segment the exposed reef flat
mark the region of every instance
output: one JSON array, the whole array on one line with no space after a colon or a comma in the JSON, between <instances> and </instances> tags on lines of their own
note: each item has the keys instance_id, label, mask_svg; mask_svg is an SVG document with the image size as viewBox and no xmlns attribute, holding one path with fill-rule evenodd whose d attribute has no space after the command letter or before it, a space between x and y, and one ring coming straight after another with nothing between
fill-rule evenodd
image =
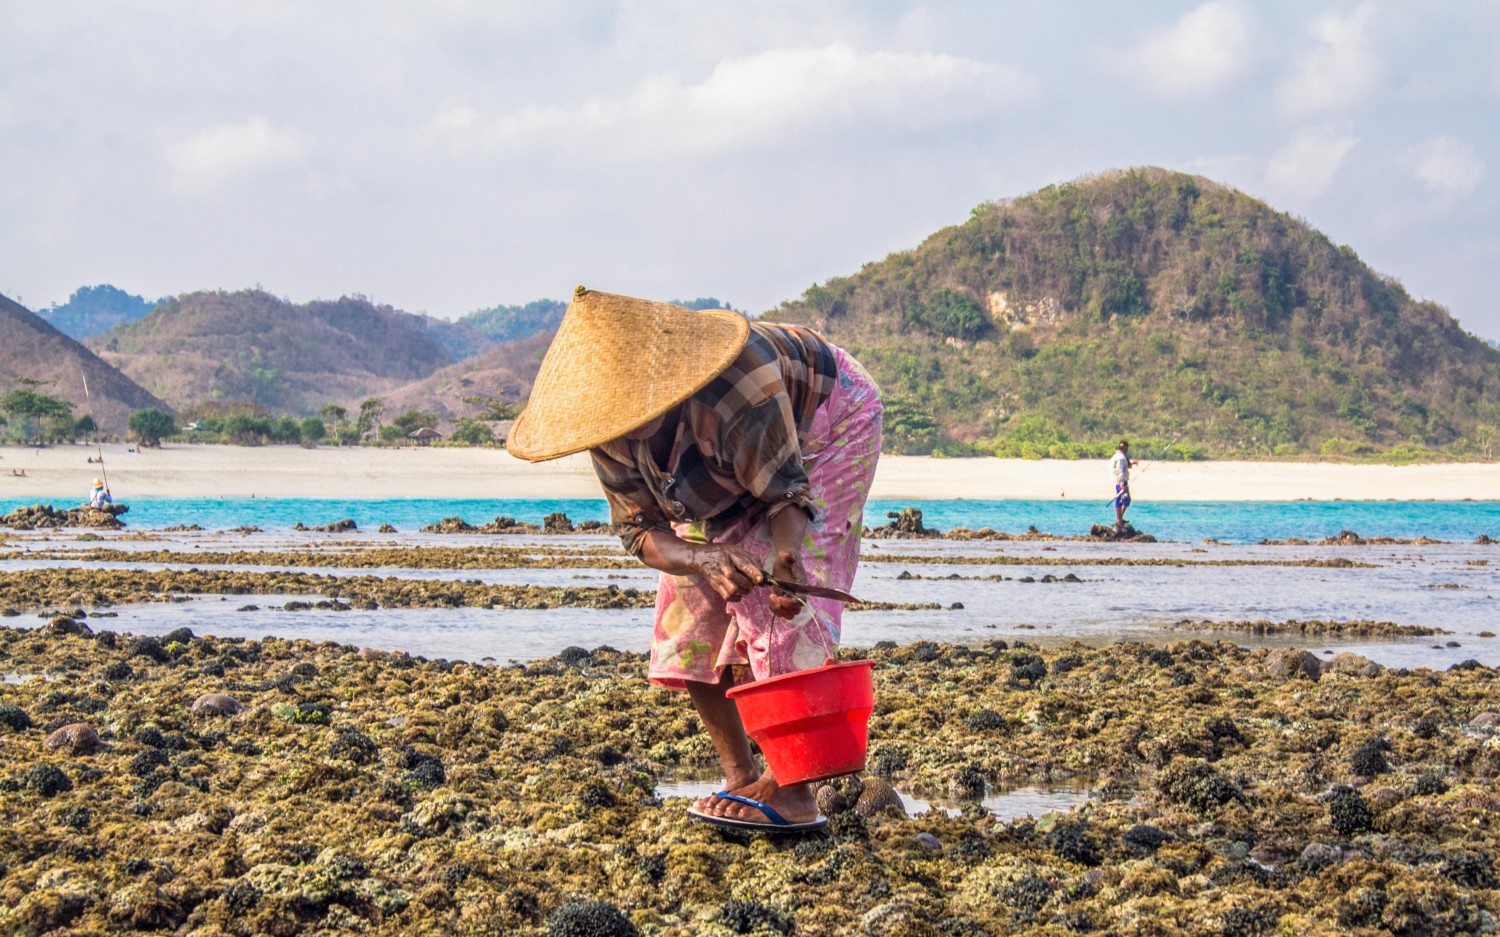
<instances>
[{"instance_id":1,"label":"exposed reef flat","mask_svg":"<svg viewBox=\"0 0 1500 937\"><path fill-rule=\"evenodd\" d=\"M1292 654L1202 642L1045 650L1000 642L970 649L925 643L878 647L870 774L914 791L970 802L957 817L937 810L906 819L896 807L860 811L829 791L830 833L805 839L735 838L687 821L684 800L655 797L658 780L703 771L713 754L685 699L648 685L640 656L576 648L526 667L495 668L296 641L72 633L64 617L40 631L0 629L0 892L0 933L357 934L929 935L1485 933L1496 929L1500 686L1492 669L1467 663L1446 671L1343 668L1312 676L1283 664ZM1003 822L973 803L989 786L1087 776L1097 797L1067 814Z\"/></svg>"},{"instance_id":2,"label":"exposed reef flat","mask_svg":"<svg viewBox=\"0 0 1500 937\"><path fill-rule=\"evenodd\" d=\"M345 544L331 548L286 550L141 550L117 548L58 550L37 550L0 554L0 559L59 559L99 562L127 562L147 564L175 564L346 568L467 569L549 568L642 569L640 561L617 550L565 550L549 545L545 548L449 547L387 547L351 548Z\"/></svg>"},{"instance_id":3,"label":"exposed reef flat","mask_svg":"<svg viewBox=\"0 0 1500 937\"><path fill-rule=\"evenodd\" d=\"M553 545L525 547L438 547L430 546L354 548L342 543L317 549L279 550L130 550L119 548L63 549L16 551L0 554L0 559L44 559L167 564L312 567L337 568L477 569L542 568L642 569L642 563L615 548L561 549ZM972 555L922 555L886 553L878 550L867 551L861 561L866 564L894 563L1017 566L1193 566L1216 567L1243 566L1327 568L1372 568L1376 565L1339 557L1313 557L1282 559L1243 557L1215 559L1203 558L1108 556L1071 557L998 554Z\"/></svg>"},{"instance_id":4,"label":"exposed reef flat","mask_svg":"<svg viewBox=\"0 0 1500 937\"><path fill-rule=\"evenodd\" d=\"M1387 621L1363 620L1300 620L1292 619L1284 621L1254 620L1231 620L1227 621L1182 619L1174 623L1169 627L1197 631L1233 631L1257 635L1290 635L1347 637L1433 636L1453 633L1444 629L1418 625L1403 625Z\"/></svg>"},{"instance_id":5,"label":"exposed reef flat","mask_svg":"<svg viewBox=\"0 0 1500 937\"><path fill-rule=\"evenodd\" d=\"M393 577L325 575L295 572L255 572L220 570L120 570L60 567L0 573L0 614L57 607L104 607L121 604L181 601L204 595L322 596L345 602L343 608L478 608L535 610L560 608L637 609L654 607L656 592L608 585L603 587L486 584L476 581L430 580ZM850 609L931 610L940 607L935 603L862 602L850 605Z\"/></svg>"}]
</instances>

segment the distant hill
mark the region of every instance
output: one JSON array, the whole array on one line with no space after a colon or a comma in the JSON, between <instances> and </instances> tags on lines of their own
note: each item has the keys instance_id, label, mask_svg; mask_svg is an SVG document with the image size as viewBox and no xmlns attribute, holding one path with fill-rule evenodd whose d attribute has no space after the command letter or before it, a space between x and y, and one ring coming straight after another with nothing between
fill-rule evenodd
<instances>
[{"instance_id":1,"label":"distant hill","mask_svg":"<svg viewBox=\"0 0 1500 937\"><path fill-rule=\"evenodd\" d=\"M411 409L435 412L444 421L481 416L485 408L464 398L485 398L509 404L519 404L525 401L553 333L549 331L519 340L503 343L475 358L465 360L441 369L431 376L390 391L383 396L385 417L389 418Z\"/></svg>"},{"instance_id":2,"label":"distant hill","mask_svg":"<svg viewBox=\"0 0 1500 937\"><path fill-rule=\"evenodd\" d=\"M103 332L113 327L135 321L147 315L158 303L126 292L108 284L82 287L74 292L66 303L59 305L55 304L36 313L64 334L78 340Z\"/></svg>"},{"instance_id":3,"label":"distant hill","mask_svg":"<svg viewBox=\"0 0 1500 937\"><path fill-rule=\"evenodd\" d=\"M36 392L73 403L75 417L89 415L104 433L124 436L130 414L138 410L153 408L169 411L168 406L82 345L65 335L37 315L5 297L0 296L0 394L15 387L17 378L26 378L42 382ZM88 395L84 387L85 374L88 382Z\"/></svg>"},{"instance_id":4,"label":"distant hill","mask_svg":"<svg viewBox=\"0 0 1500 937\"><path fill-rule=\"evenodd\" d=\"M459 325L466 326L483 334L496 343L503 343L527 338L544 332L550 333L556 330L567 307L567 303L548 299L541 299L522 305L499 305L471 312L457 321Z\"/></svg>"},{"instance_id":5,"label":"distant hill","mask_svg":"<svg viewBox=\"0 0 1500 937\"><path fill-rule=\"evenodd\" d=\"M544 333L551 334L557 329L568 306L567 302L548 299L541 299L522 305L500 305L475 311L461 318L458 323L480 332L496 343L516 341ZM672 303L694 309L733 308L712 296L690 300L668 300Z\"/></svg>"},{"instance_id":6,"label":"distant hill","mask_svg":"<svg viewBox=\"0 0 1500 937\"><path fill-rule=\"evenodd\" d=\"M858 355L894 403L890 415L915 426L909 448L918 451L943 436L976 444L981 451L1067 452L1069 442L1103 442L1122 435L1180 438L1213 454L1349 453L1362 447L1429 446L1488 457L1500 422L1500 352L1461 328L1442 306L1419 300L1305 223L1240 192L1199 177L1149 168L1114 172L978 207L965 223L941 230L917 247L812 288L766 317L811 324ZM924 422L938 429L922 439Z\"/></svg>"},{"instance_id":7,"label":"distant hill","mask_svg":"<svg viewBox=\"0 0 1500 937\"><path fill-rule=\"evenodd\" d=\"M126 374L177 408L208 400L249 400L279 412L308 415L329 402L351 403L423 377L455 360L440 336L443 323L354 297L294 305L256 289L236 292L201 292L182 295L162 303L148 316L89 339L89 345Z\"/></svg>"}]
</instances>

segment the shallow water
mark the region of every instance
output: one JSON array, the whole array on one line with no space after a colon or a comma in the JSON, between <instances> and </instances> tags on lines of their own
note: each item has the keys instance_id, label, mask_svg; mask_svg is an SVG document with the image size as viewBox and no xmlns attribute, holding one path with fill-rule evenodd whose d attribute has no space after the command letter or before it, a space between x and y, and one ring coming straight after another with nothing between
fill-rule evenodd
<instances>
[{"instance_id":1,"label":"shallow water","mask_svg":"<svg viewBox=\"0 0 1500 937\"><path fill-rule=\"evenodd\" d=\"M1500 501L1294 501L1286 502L1234 501L1226 502L1138 502L1128 514L1135 526L1160 538L1194 543L1209 537L1231 543L1252 543L1264 539L1318 539L1352 529L1365 537L1428 538L1472 542L1481 533L1500 537ZM132 499L122 495L132 509L123 518L133 530L195 524L211 531L251 525L268 530L288 530L299 522L315 527L348 518L370 531L387 522L407 534L454 515L478 526L502 515L539 525L546 515L560 510L574 521L608 521L607 507L602 499L492 499L470 500L414 499L366 500L304 499ZM1030 527L1060 535L1082 535L1094 524L1114 522L1107 489L1097 499L976 501L970 500L885 500L869 502L865 518L871 526L885 523L887 512L907 507L920 507L928 526L943 530L961 526L976 529L987 527L1017 535ZM0 515L30 504L33 500L0 498ZM73 505L55 500L59 509Z\"/></svg>"},{"instance_id":2,"label":"shallow water","mask_svg":"<svg viewBox=\"0 0 1500 937\"><path fill-rule=\"evenodd\" d=\"M977 802L1000 820L1008 821L1028 817L1037 818L1049 813L1065 813L1087 802L1091 796L1089 790L1082 787L1051 786L1047 787L1022 787L993 791ZM655 793L662 798L686 798L693 801L723 789L723 781L669 779L658 782ZM897 791L908 814L914 816L937 808L952 816L958 816L963 810L959 803L922 799L897 787Z\"/></svg>"},{"instance_id":3,"label":"shallow water","mask_svg":"<svg viewBox=\"0 0 1500 937\"><path fill-rule=\"evenodd\" d=\"M860 648L881 641L975 643L996 639L1055 645L1077 640L1099 645L1127 639L1159 643L1194 637L1231 640L1243 645L1304 646L1324 655L1350 649L1389 666L1444 668L1470 658L1500 666L1500 640L1478 636L1495 628L1500 548L1470 543L1362 547L1011 542L872 541L852 592L872 602L937 604L937 609L852 611L845 615L844 644ZM186 602L115 606L117 618L93 620L93 627L154 634L185 626L203 634L292 637L406 651L427 657L508 662L551 656L567 646L648 649L651 611L571 608L535 611L468 609L284 610L285 601L322 596L195 596ZM456 537L436 535L371 535L171 533L161 541L137 542L115 534L79 543L73 534L20 535L6 547L20 558L0 560L0 571L72 565L122 569L163 568L127 560L127 549L339 550L390 545L508 545L537 550L538 555L615 547L611 537ZM332 576L371 576L553 586L653 589L657 574L647 569L501 569L489 570L359 569L231 566L246 571L293 570ZM1263 637L1194 627L1192 622L1254 620L1374 620L1442 628L1453 634L1422 638L1305 637L1296 633ZM119 562L101 563L28 557L29 550L68 551L104 546L123 551ZM1249 565L1331 559L1351 560L1355 568ZM1039 581L1072 573L1082 582ZM1167 565L1117 565L1155 559Z\"/></svg>"}]
</instances>

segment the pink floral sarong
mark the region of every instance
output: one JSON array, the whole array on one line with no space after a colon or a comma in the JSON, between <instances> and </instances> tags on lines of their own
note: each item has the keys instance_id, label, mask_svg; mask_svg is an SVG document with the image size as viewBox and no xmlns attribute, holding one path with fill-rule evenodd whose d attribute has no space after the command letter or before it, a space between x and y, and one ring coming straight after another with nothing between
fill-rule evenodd
<instances>
[{"instance_id":1,"label":"pink floral sarong","mask_svg":"<svg viewBox=\"0 0 1500 937\"><path fill-rule=\"evenodd\" d=\"M794 619L773 616L769 606L770 589L756 588L738 603L727 603L700 578L662 573L660 577L648 678L656 685L683 690L688 680L715 684L730 667L736 684L819 666L836 650L841 634L842 602L809 597ZM863 367L840 349L834 348L840 371L836 389L817 411L810 428L800 442L818 518L809 523L803 545L803 563L811 582L848 591L856 573L863 527L863 511L880 453L882 412L878 389ZM739 545L767 569L771 550L769 523L759 517L735 523L715 540ZM701 524L674 524L674 533L686 540L704 542Z\"/></svg>"}]
</instances>

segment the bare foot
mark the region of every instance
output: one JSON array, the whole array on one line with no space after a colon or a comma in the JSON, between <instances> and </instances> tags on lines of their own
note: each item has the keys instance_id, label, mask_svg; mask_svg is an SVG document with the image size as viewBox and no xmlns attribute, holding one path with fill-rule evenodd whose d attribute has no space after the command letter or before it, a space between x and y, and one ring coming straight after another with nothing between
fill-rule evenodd
<instances>
[{"instance_id":1,"label":"bare foot","mask_svg":"<svg viewBox=\"0 0 1500 937\"><path fill-rule=\"evenodd\" d=\"M729 787L729 793L764 803L790 823L810 822L818 816L818 810L814 794L810 784L780 786L768 769L759 779L740 787ZM769 822L770 818L757 808L721 797L711 795L696 802L695 809L702 813L755 823Z\"/></svg>"},{"instance_id":2,"label":"bare foot","mask_svg":"<svg viewBox=\"0 0 1500 937\"><path fill-rule=\"evenodd\" d=\"M722 788L728 792L735 793L742 789L750 786L758 781L761 775L759 768L743 771L731 771L727 769L725 779ZM694 809L704 813L712 813L706 805L712 802L720 802L716 795L706 795L694 801Z\"/></svg>"}]
</instances>

